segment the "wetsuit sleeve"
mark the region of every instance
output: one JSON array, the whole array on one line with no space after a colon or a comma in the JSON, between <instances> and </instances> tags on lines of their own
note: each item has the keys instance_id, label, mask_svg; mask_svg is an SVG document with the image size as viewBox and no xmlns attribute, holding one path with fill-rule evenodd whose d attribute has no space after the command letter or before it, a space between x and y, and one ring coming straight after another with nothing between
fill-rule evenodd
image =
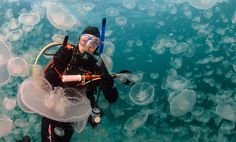
<instances>
[{"instance_id":1,"label":"wetsuit sleeve","mask_svg":"<svg viewBox=\"0 0 236 142\"><path fill-rule=\"evenodd\" d=\"M106 67L105 66L104 62L101 67L101 77L100 88L102 89L104 96L108 101L109 103L113 103L117 101L118 97L118 92L116 88L114 86L114 80L109 74Z\"/></svg>"},{"instance_id":2,"label":"wetsuit sleeve","mask_svg":"<svg viewBox=\"0 0 236 142\"><path fill-rule=\"evenodd\" d=\"M62 82L59 73L58 75L58 71L61 75L62 74L66 68L68 64L71 59L72 54L72 50L70 49L68 49L63 46L61 46L57 52L55 54L53 58L53 65L45 71L44 75L46 79L50 82L51 85L55 87L56 86L62 86Z\"/></svg>"}]
</instances>

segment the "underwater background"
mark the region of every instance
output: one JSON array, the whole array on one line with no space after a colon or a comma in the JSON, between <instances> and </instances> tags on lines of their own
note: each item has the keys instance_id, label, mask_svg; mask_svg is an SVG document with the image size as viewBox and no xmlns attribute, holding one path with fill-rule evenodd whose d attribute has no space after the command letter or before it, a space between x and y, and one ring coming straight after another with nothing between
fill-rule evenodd
<instances>
[{"instance_id":1,"label":"underwater background","mask_svg":"<svg viewBox=\"0 0 236 142\"><path fill-rule=\"evenodd\" d=\"M99 98L99 105L103 110L105 114L100 125L95 130L88 125L79 133L75 132L71 141L76 142L152 142L236 142L236 130L235 126L236 118L236 0L230 0L98 0L15 0L0 0L0 120L0 142L13 142L28 134L34 142L40 141L40 130L41 116L36 113L27 113L21 110L16 100L17 93L21 83L29 77L30 68L42 48L49 43L56 41L62 42L65 35L69 35L69 43L76 44L83 29L89 25L100 27L103 16L107 19L103 58L110 72L117 73L122 70L129 70L137 75L133 79L138 82L134 85L125 85L116 80L115 84L119 91L119 100L113 104L108 104L102 95ZM40 58L39 64L43 68L52 58L44 56Z\"/></svg>"}]
</instances>

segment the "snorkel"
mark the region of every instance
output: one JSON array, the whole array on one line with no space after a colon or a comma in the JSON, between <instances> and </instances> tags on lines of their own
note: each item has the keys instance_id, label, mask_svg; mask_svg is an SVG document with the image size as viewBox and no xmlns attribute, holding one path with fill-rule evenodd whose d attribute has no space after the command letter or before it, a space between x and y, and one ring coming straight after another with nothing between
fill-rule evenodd
<instances>
[{"instance_id":1,"label":"snorkel","mask_svg":"<svg viewBox=\"0 0 236 142\"><path fill-rule=\"evenodd\" d=\"M100 39L99 51L99 55L101 55L103 52L104 45L105 35L105 29L106 23L106 19L105 16L102 20L101 34Z\"/></svg>"}]
</instances>

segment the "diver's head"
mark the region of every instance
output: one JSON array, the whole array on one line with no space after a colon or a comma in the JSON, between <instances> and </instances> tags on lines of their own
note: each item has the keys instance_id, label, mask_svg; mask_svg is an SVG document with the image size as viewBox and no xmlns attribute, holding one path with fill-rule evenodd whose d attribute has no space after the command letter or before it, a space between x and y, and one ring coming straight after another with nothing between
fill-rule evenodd
<instances>
[{"instance_id":1,"label":"diver's head","mask_svg":"<svg viewBox=\"0 0 236 142\"><path fill-rule=\"evenodd\" d=\"M82 32L82 33L79 39L79 42L78 47L80 52L83 53L85 51L91 54L93 54L96 50L98 47L100 43L100 33L98 28L97 27L89 26Z\"/></svg>"}]
</instances>

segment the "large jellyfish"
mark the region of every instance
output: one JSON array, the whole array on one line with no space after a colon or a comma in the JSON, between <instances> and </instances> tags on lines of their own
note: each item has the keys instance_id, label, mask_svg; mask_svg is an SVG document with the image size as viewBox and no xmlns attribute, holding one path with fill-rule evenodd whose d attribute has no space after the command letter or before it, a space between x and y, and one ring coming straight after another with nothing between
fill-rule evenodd
<instances>
[{"instance_id":1,"label":"large jellyfish","mask_svg":"<svg viewBox=\"0 0 236 142\"><path fill-rule=\"evenodd\" d=\"M26 61L21 57L14 57L12 58L8 61L7 68L10 75L15 76L25 76L27 73L28 69L28 65Z\"/></svg>"},{"instance_id":2,"label":"large jellyfish","mask_svg":"<svg viewBox=\"0 0 236 142\"><path fill-rule=\"evenodd\" d=\"M24 107L25 106L34 112L51 119L62 122L77 122L82 120L87 119L91 112L91 109L90 102L85 96L82 91L77 90L72 88L68 88L64 89L60 87L57 87L52 90L52 89L49 83L45 79L39 78L33 77L35 78L30 78L24 81L21 85L19 89L19 97L20 101L17 102L19 103L23 103ZM23 110L26 108L22 108Z\"/></svg>"},{"instance_id":3,"label":"large jellyfish","mask_svg":"<svg viewBox=\"0 0 236 142\"><path fill-rule=\"evenodd\" d=\"M8 116L4 115L0 115L0 137L3 137L8 135L12 130L13 126L13 122Z\"/></svg>"},{"instance_id":4,"label":"large jellyfish","mask_svg":"<svg viewBox=\"0 0 236 142\"><path fill-rule=\"evenodd\" d=\"M170 111L172 115L177 116L181 116L185 114L191 110L194 106L196 102L196 95L195 91L191 90L188 90L186 89L182 91L170 102Z\"/></svg>"},{"instance_id":5,"label":"large jellyfish","mask_svg":"<svg viewBox=\"0 0 236 142\"><path fill-rule=\"evenodd\" d=\"M224 101L220 103L216 106L216 114L217 114L222 118L235 122L236 122L236 102L234 101Z\"/></svg>"},{"instance_id":6,"label":"large jellyfish","mask_svg":"<svg viewBox=\"0 0 236 142\"><path fill-rule=\"evenodd\" d=\"M5 84L9 81L10 77L10 76L7 70L7 63L8 61L11 57L11 53L8 46L7 45L4 41L0 40L0 52L1 50L0 55L0 86Z\"/></svg>"},{"instance_id":7,"label":"large jellyfish","mask_svg":"<svg viewBox=\"0 0 236 142\"><path fill-rule=\"evenodd\" d=\"M146 82L141 82L139 83L138 83L131 88L129 95L130 98L135 104L140 105L146 105L152 102L154 97L154 88L150 83Z\"/></svg>"},{"instance_id":8,"label":"large jellyfish","mask_svg":"<svg viewBox=\"0 0 236 142\"><path fill-rule=\"evenodd\" d=\"M207 9L211 8L215 5L216 5L219 0L188 0L188 3L195 8L200 9Z\"/></svg>"},{"instance_id":9,"label":"large jellyfish","mask_svg":"<svg viewBox=\"0 0 236 142\"><path fill-rule=\"evenodd\" d=\"M45 2L46 7L47 11L47 17L49 21L52 25L58 29L63 30L68 30L72 28L77 24L77 20L74 16L69 13L63 5L54 3L52 2Z\"/></svg>"}]
</instances>

